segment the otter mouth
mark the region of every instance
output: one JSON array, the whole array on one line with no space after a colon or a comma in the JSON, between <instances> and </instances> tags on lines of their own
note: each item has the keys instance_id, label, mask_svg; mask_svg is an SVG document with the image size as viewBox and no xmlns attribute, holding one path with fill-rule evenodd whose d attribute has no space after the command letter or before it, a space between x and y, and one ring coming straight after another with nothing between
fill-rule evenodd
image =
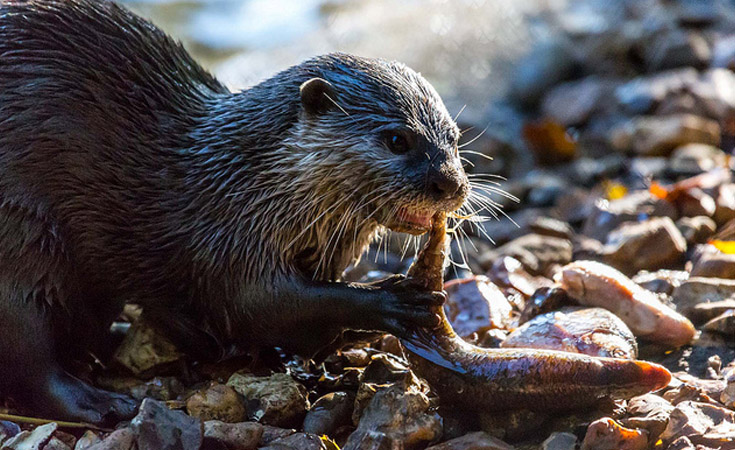
<instances>
[{"instance_id":1,"label":"otter mouth","mask_svg":"<svg viewBox=\"0 0 735 450\"><path fill-rule=\"evenodd\" d=\"M422 234L428 231L431 227L432 216L434 215L434 211L426 209L420 210L411 209L407 207L402 207L386 226L394 231L415 234Z\"/></svg>"}]
</instances>

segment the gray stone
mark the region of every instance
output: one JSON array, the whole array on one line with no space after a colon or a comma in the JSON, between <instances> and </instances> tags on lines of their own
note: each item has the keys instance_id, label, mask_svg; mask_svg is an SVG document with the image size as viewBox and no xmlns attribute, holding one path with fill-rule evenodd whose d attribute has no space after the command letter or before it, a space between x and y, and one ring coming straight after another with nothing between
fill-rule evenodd
<instances>
[{"instance_id":1,"label":"gray stone","mask_svg":"<svg viewBox=\"0 0 735 450\"><path fill-rule=\"evenodd\" d=\"M653 72L680 67L693 67L700 68L705 66L711 58L711 51L707 42L701 34L691 31L673 29L660 33L656 33L644 49L643 57L648 71Z\"/></svg>"},{"instance_id":2,"label":"gray stone","mask_svg":"<svg viewBox=\"0 0 735 450\"><path fill-rule=\"evenodd\" d=\"M543 442L541 446L541 450L576 450L577 438L574 434L566 432L554 432L545 440Z\"/></svg>"},{"instance_id":3,"label":"gray stone","mask_svg":"<svg viewBox=\"0 0 735 450\"><path fill-rule=\"evenodd\" d=\"M246 399L248 407L248 415L250 420L255 420L262 423L277 426L288 427L300 424L309 405L307 395L306 388L287 374L277 373L267 377L261 377L239 372L232 375L227 383Z\"/></svg>"},{"instance_id":4,"label":"gray stone","mask_svg":"<svg viewBox=\"0 0 735 450\"><path fill-rule=\"evenodd\" d=\"M51 440L54 433L58 427L57 423L52 422L37 427L31 431L25 430L18 433L6 440L2 445L2 450L40 450Z\"/></svg>"},{"instance_id":5,"label":"gray stone","mask_svg":"<svg viewBox=\"0 0 735 450\"><path fill-rule=\"evenodd\" d=\"M212 441L224 444L228 450L253 450L259 447L263 433L263 425L256 422L227 423L216 420L204 421L204 443L205 447Z\"/></svg>"},{"instance_id":6,"label":"gray stone","mask_svg":"<svg viewBox=\"0 0 735 450\"><path fill-rule=\"evenodd\" d=\"M131 426L136 435L136 443L139 449L182 450L197 450L201 447L203 438L203 425L200 419L189 416L183 412L169 409L163 402L146 398L142 403L138 415L131 421Z\"/></svg>"},{"instance_id":7,"label":"gray stone","mask_svg":"<svg viewBox=\"0 0 735 450\"><path fill-rule=\"evenodd\" d=\"M620 199L610 201L601 199L596 202L593 211L588 215L583 227L582 234L600 241L605 241L609 232L626 222L636 222L653 217L669 217L675 220L678 216L676 209L670 202L656 197L647 191L635 191Z\"/></svg>"},{"instance_id":8,"label":"gray stone","mask_svg":"<svg viewBox=\"0 0 735 450\"><path fill-rule=\"evenodd\" d=\"M641 116L633 119L613 129L610 137L612 146L620 151L631 152L637 155L646 156L667 156L676 148L683 145L693 143L699 143L717 146L720 144L720 126L717 121L690 114L677 114L665 116Z\"/></svg>"},{"instance_id":9,"label":"gray stone","mask_svg":"<svg viewBox=\"0 0 735 450\"><path fill-rule=\"evenodd\" d=\"M303 430L308 433L319 435L331 435L338 427L351 424L351 418L354 405L354 394L341 391L329 393L316 400L307 413L303 425Z\"/></svg>"},{"instance_id":10,"label":"gray stone","mask_svg":"<svg viewBox=\"0 0 735 450\"><path fill-rule=\"evenodd\" d=\"M514 447L482 431L478 431L453 439L447 441L440 444L428 447L426 450L513 450Z\"/></svg>"},{"instance_id":11,"label":"gray stone","mask_svg":"<svg viewBox=\"0 0 735 450\"><path fill-rule=\"evenodd\" d=\"M716 223L710 217L702 216L696 216L694 217L683 217L676 221L676 225L686 240L688 245L692 245L706 242L715 232L717 227Z\"/></svg>"},{"instance_id":12,"label":"gray stone","mask_svg":"<svg viewBox=\"0 0 735 450\"><path fill-rule=\"evenodd\" d=\"M603 260L608 264L627 274L634 274L641 270L654 270L671 266L682 260L687 248L686 241L672 220L667 217L658 217L637 223L624 223L610 233L607 238L603 251Z\"/></svg>"}]
</instances>

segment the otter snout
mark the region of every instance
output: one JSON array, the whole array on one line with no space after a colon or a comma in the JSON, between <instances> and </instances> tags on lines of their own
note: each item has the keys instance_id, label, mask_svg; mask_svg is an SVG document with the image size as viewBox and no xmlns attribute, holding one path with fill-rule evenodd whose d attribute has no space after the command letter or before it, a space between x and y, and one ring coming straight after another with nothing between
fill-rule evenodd
<instances>
[{"instance_id":1,"label":"otter snout","mask_svg":"<svg viewBox=\"0 0 735 450\"><path fill-rule=\"evenodd\" d=\"M469 189L469 184L465 174L447 165L439 169L431 167L427 175L426 190L426 194L435 201L442 202L450 202L459 206L463 203Z\"/></svg>"}]
</instances>

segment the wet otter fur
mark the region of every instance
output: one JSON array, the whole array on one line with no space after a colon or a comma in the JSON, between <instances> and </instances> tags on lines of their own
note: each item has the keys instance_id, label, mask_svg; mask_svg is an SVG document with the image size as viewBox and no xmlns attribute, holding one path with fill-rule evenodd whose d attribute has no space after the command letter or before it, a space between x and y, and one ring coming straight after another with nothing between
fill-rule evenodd
<instances>
[{"instance_id":1,"label":"wet otter fur","mask_svg":"<svg viewBox=\"0 0 735 450\"><path fill-rule=\"evenodd\" d=\"M317 57L286 70L248 90L232 93L193 61L183 48L154 26L112 2L85 0L0 0L0 391L51 417L96 422L132 416L136 404L127 397L94 388L68 373L69 362L98 346L126 302L138 303L177 343L198 356L219 357L229 346L278 345L309 356L332 342L345 329L388 331L400 336L409 324L429 325L438 320L429 308L444 298L397 277L372 285L339 282L343 269L358 259L374 236L387 228L419 234L429 228L432 212L459 208L470 190L457 153L458 130L433 88L417 73L399 63L340 54Z\"/></svg>"}]
</instances>

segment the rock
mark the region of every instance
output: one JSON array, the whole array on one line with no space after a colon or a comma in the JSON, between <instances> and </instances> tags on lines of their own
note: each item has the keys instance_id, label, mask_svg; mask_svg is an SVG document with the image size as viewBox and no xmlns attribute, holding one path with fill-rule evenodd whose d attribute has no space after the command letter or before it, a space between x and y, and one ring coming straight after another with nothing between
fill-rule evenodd
<instances>
[{"instance_id":1,"label":"rock","mask_svg":"<svg viewBox=\"0 0 735 450\"><path fill-rule=\"evenodd\" d=\"M698 188L692 188L683 191L679 191L673 201L676 206L680 216L685 217L705 216L709 217L713 216L716 210L716 205L713 198Z\"/></svg>"},{"instance_id":2,"label":"rock","mask_svg":"<svg viewBox=\"0 0 735 450\"><path fill-rule=\"evenodd\" d=\"M722 448L726 445L731 446L735 445L735 412L710 404L691 401L685 401L678 404L671 414L668 425L661 437L664 442L672 442L679 437L687 437L694 445L703 445L715 448Z\"/></svg>"},{"instance_id":3,"label":"rock","mask_svg":"<svg viewBox=\"0 0 735 450\"><path fill-rule=\"evenodd\" d=\"M716 199L715 197L716 209L713 218L718 225L721 226L734 219L735 219L735 184L727 184L719 187Z\"/></svg>"},{"instance_id":4,"label":"rock","mask_svg":"<svg viewBox=\"0 0 735 450\"><path fill-rule=\"evenodd\" d=\"M678 214L675 208L670 202L656 197L647 191L635 191L620 199L610 201L606 200L598 200L595 204L593 211L589 214L582 230L583 234L600 241L606 240L608 233L625 222L636 222L653 217L668 217L675 220Z\"/></svg>"},{"instance_id":5,"label":"rock","mask_svg":"<svg viewBox=\"0 0 735 450\"><path fill-rule=\"evenodd\" d=\"M548 217L539 217L529 224L530 231L536 234L569 240L571 241L575 234L571 226L566 222L556 219Z\"/></svg>"},{"instance_id":6,"label":"rock","mask_svg":"<svg viewBox=\"0 0 735 450\"><path fill-rule=\"evenodd\" d=\"M726 372L724 377L725 379L726 385L725 389L721 392L719 400L722 404L731 409L735 409L735 368L733 368Z\"/></svg>"},{"instance_id":7,"label":"rock","mask_svg":"<svg viewBox=\"0 0 735 450\"><path fill-rule=\"evenodd\" d=\"M204 421L204 444L205 448L215 442L223 444L227 450L255 450L259 446L263 433L263 425L256 422L227 423L217 420Z\"/></svg>"},{"instance_id":8,"label":"rock","mask_svg":"<svg viewBox=\"0 0 735 450\"><path fill-rule=\"evenodd\" d=\"M675 289L672 295L672 301L680 312L688 317L693 315L693 310L695 306L703 303L713 303L728 300L735 300L735 280L722 279L716 278L692 277Z\"/></svg>"},{"instance_id":9,"label":"rock","mask_svg":"<svg viewBox=\"0 0 735 450\"><path fill-rule=\"evenodd\" d=\"M685 239L688 245L691 245L706 242L715 233L717 225L710 217L702 216L698 216L694 217L683 217L676 221L676 225Z\"/></svg>"},{"instance_id":10,"label":"rock","mask_svg":"<svg viewBox=\"0 0 735 450\"><path fill-rule=\"evenodd\" d=\"M554 209L555 216L568 223L574 225L583 223L589 217L590 217L597 208L598 196L587 190L572 186L568 191L564 193L557 199L557 203Z\"/></svg>"},{"instance_id":11,"label":"rock","mask_svg":"<svg viewBox=\"0 0 735 450\"><path fill-rule=\"evenodd\" d=\"M48 443L43 446L43 450L72 450L72 447L67 443L55 436L52 436Z\"/></svg>"},{"instance_id":12,"label":"rock","mask_svg":"<svg viewBox=\"0 0 735 450\"><path fill-rule=\"evenodd\" d=\"M668 423L670 415L674 408L674 406L660 396L653 394L646 394L641 396L635 397L628 401L627 412L631 416L621 421L627 427L643 429L647 430L649 434L649 441L655 442L665 429Z\"/></svg>"},{"instance_id":13,"label":"rock","mask_svg":"<svg viewBox=\"0 0 735 450\"><path fill-rule=\"evenodd\" d=\"M27 430L21 431L8 439L2 444L2 450L40 450L49 443L58 427L57 423L52 422L37 427L31 431Z\"/></svg>"},{"instance_id":14,"label":"rock","mask_svg":"<svg viewBox=\"0 0 735 450\"><path fill-rule=\"evenodd\" d=\"M87 448L87 450L138 450L158 448L162 449L171 447L158 446L152 447L136 447L136 433L131 428L125 427L114 431L104 439ZM176 448L192 448L190 447L173 447Z\"/></svg>"},{"instance_id":15,"label":"rock","mask_svg":"<svg viewBox=\"0 0 735 450\"><path fill-rule=\"evenodd\" d=\"M726 165L727 157L724 151L712 145L693 143L676 148L671 154L669 162L670 169L676 174L689 175L696 175Z\"/></svg>"},{"instance_id":16,"label":"rock","mask_svg":"<svg viewBox=\"0 0 735 450\"><path fill-rule=\"evenodd\" d=\"M267 425L263 425L263 431L261 439L259 443L260 447L268 445L278 440L296 433L296 429L286 429Z\"/></svg>"},{"instance_id":17,"label":"rock","mask_svg":"<svg viewBox=\"0 0 735 450\"><path fill-rule=\"evenodd\" d=\"M488 273L493 283L502 288L509 288L519 292L525 296L530 296L540 288L551 286L551 282L548 278L540 277L536 277L529 274L518 260L509 256L504 256L495 260Z\"/></svg>"},{"instance_id":18,"label":"rock","mask_svg":"<svg viewBox=\"0 0 735 450\"><path fill-rule=\"evenodd\" d=\"M654 34L652 41L643 48L643 57L647 71L652 72L680 67L690 67L701 68L707 65L711 57L711 51L707 42L701 34L691 31L674 29Z\"/></svg>"},{"instance_id":19,"label":"rock","mask_svg":"<svg viewBox=\"0 0 735 450\"><path fill-rule=\"evenodd\" d=\"M702 326L703 329L709 331L718 332L728 337L732 337L735 336L735 309L729 309L718 316L712 319Z\"/></svg>"},{"instance_id":20,"label":"rock","mask_svg":"<svg viewBox=\"0 0 735 450\"><path fill-rule=\"evenodd\" d=\"M735 279L735 254L728 254L720 251L712 245L705 245L694 262L691 271L691 277L708 277L726 279Z\"/></svg>"},{"instance_id":21,"label":"rock","mask_svg":"<svg viewBox=\"0 0 735 450\"><path fill-rule=\"evenodd\" d=\"M581 80L561 83L546 93L541 104L541 111L543 115L566 127L584 124L590 116L603 108L614 91L615 81L601 79L595 76L591 76Z\"/></svg>"},{"instance_id":22,"label":"rock","mask_svg":"<svg viewBox=\"0 0 735 450\"><path fill-rule=\"evenodd\" d=\"M243 400L232 387L213 382L210 386L195 393L188 398L186 402L186 409L188 414L194 417L198 417L204 421L217 420L230 423L243 422L247 417L245 406Z\"/></svg>"},{"instance_id":23,"label":"rock","mask_svg":"<svg viewBox=\"0 0 735 450\"><path fill-rule=\"evenodd\" d=\"M352 413L354 405L354 394L346 392L333 392L325 395L316 400L307 413L303 425L303 431L317 435L331 435L338 427L351 424Z\"/></svg>"},{"instance_id":24,"label":"rock","mask_svg":"<svg viewBox=\"0 0 735 450\"><path fill-rule=\"evenodd\" d=\"M428 447L426 450L513 450L514 447L482 431L478 431L453 439L444 442L440 444Z\"/></svg>"},{"instance_id":25,"label":"rock","mask_svg":"<svg viewBox=\"0 0 735 450\"><path fill-rule=\"evenodd\" d=\"M596 308L565 307L558 311L551 312L537 316L511 332L501 344L502 348L533 348L555 350L586 354L593 356L625 358L632 359L637 358L637 345L634 335L621 319L605 309Z\"/></svg>"},{"instance_id":26,"label":"rock","mask_svg":"<svg viewBox=\"0 0 735 450\"><path fill-rule=\"evenodd\" d=\"M717 68L722 68L730 70L735 70L735 35L730 35L715 41L712 52L712 59L711 66Z\"/></svg>"},{"instance_id":27,"label":"rock","mask_svg":"<svg viewBox=\"0 0 735 450\"><path fill-rule=\"evenodd\" d=\"M300 424L309 406L305 387L286 374L276 373L268 377L260 377L249 374L237 372L231 376L227 384L244 397L247 403L248 418L265 424L288 427Z\"/></svg>"},{"instance_id":28,"label":"rock","mask_svg":"<svg viewBox=\"0 0 735 450\"><path fill-rule=\"evenodd\" d=\"M0 421L0 444L1 444L21 432L21 430L19 426L13 422L6 421L2 420L4 421Z\"/></svg>"},{"instance_id":29,"label":"rock","mask_svg":"<svg viewBox=\"0 0 735 450\"><path fill-rule=\"evenodd\" d=\"M99 433L91 430L87 430L77 441L74 450L86 450L98 443L102 441L102 439ZM131 437L131 446L133 441Z\"/></svg>"},{"instance_id":30,"label":"rock","mask_svg":"<svg viewBox=\"0 0 735 450\"><path fill-rule=\"evenodd\" d=\"M631 114L642 114L650 112L662 101L666 98L683 91L690 85L694 84L698 77L698 72L690 67L661 72L653 75L639 77L617 87L615 95L619 103Z\"/></svg>"},{"instance_id":31,"label":"rock","mask_svg":"<svg viewBox=\"0 0 735 450\"><path fill-rule=\"evenodd\" d=\"M577 437L574 434L566 432L554 432L545 440L543 442L540 450L576 450Z\"/></svg>"},{"instance_id":32,"label":"rock","mask_svg":"<svg viewBox=\"0 0 735 450\"><path fill-rule=\"evenodd\" d=\"M681 0L675 4L675 14L677 22L684 27L705 27L713 24L720 19L720 12L717 7L718 6L715 0Z\"/></svg>"},{"instance_id":33,"label":"rock","mask_svg":"<svg viewBox=\"0 0 735 450\"><path fill-rule=\"evenodd\" d=\"M662 269L655 272L642 271L638 273L633 277L633 281L649 291L669 295L680 285L689 278L689 272L682 271Z\"/></svg>"},{"instance_id":34,"label":"rock","mask_svg":"<svg viewBox=\"0 0 735 450\"><path fill-rule=\"evenodd\" d=\"M511 84L509 89L511 98L527 107L537 104L543 95L552 87L572 75L575 65L574 56L567 42L560 40L543 41L544 42L532 49L531 53L522 59L516 67L514 76L510 78Z\"/></svg>"},{"instance_id":35,"label":"rock","mask_svg":"<svg viewBox=\"0 0 735 450\"><path fill-rule=\"evenodd\" d=\"M451 280L444 285L448 295L448 299L444 306L447 316L456 333L463 338L475 333L480 334L492 328L505 329L510 327L512 307L499 288L484 276L479 275L468 278Z\"/></svg>"},{"instance_id":36,"label":"rock","mask_svg":"<svg viewBox=\"0 0 735 450\"><path fill-rule=\"evenodd\" d=\"M715 68L706 71L693 83L688 88L689 93L694 101L693 107L689 110L698 114L718 120L726 120L735 108L735 75L730 70Z\"/></svg>"},{"instance_id":37,"label":"rock","mask_svg":"<svg viewBox=\"0 0 735 450\"><path fill-rule=\"evenodd\" d=\"M638 117L614 129L611 135L611 145L621 151L631 152L637 155L648 156L667 156L676 148L685 144L696 143L708 144L718 146L720 142L720 126L716 121L690 114L677 114L665 116L644 116Z\"/></svg>"},{"instance_id":38,"label":"rock","mask_svg":"<svg viewBox=\"0 0 735 450\"><path fill-rule=\"evenodd\" d=\"M185 387L177 378L169 376L164 377L160 376L144 381L134 377L126 377L106 376L104 375L97 378L97 386L120 393L126 394L136 399L141 401L145 398L151 398L163 401L175 400L181 394L185 392Z\"/></svg>"},{"instance_id":39,"label":"rock","mask_svg":"<svg viewBox=\"0 0 735 450\"><path fill-rule=\"evenodd\" d=\"M260 447L259 450L329 450L325 443L320 437L313 434L297 432L272 442L268 445L264 447Z\"/></svg>"},{"instance_id":40,"label":"rock","mask_svg":"<svg viewBox=\"0 0 735 450\"><path fill-rule=\"evenodd\" d=\"M142 319L138 319L133 324L113 356L114 360L129 370L138 377L144 377L151 373L163 370L180 360L182 356L171 342L149 325Z\"/></svg>"},{"instance_id":41,"label":"rock","mask_svg":"<svg viewBox=\"0 0 735 450\"><path fill-rule=\"evenodd\" d=\"M507 243L485 256L483 264L488 268L494 261L503 256L510 256L520 261L524 268L533 275L544 275L547 270L555 265L562 265L571 261L572 255L572 243L568 240L534 234L527 234Z\"/></svg>"},{"instance_id":42,"label":"rock","mask_svg":"<svg viewBox=\"0 0 735 450\"><path fill-rule=\"evenodd\" d=\"M629 429L622 426L617 422L609 417L605 417L595 421L589 425L581 446L581 450L613 449L620 450L645 450L648 446L648 433L635 429Z\"/></svg>"},{"instance_id":43,"label":"rock","mask_svg":"<svg viewBox=\"0 0 735 450\"><path fill-rule=\"evenodd\" d=\"M543 287L536 290L526 303L525 307L517 324L522 325L536 316L554 311L560 309L565 306L574 306L578 305L577 301L571 298L564 289L557 287Z\"/></svg>"},{"instance_id":44,"label":"rock","mask_svg":"<svg viewBox=\"0 0 735 450\"><path fill-rule=\"evenodd\" d=\"M548 119L525 122L522 131L522 136L527 148L531 150L538 165L545 166L550 166L571 161L577 155L577 143L575 138L563 125ZM527 184L533 183L550 193L542 196L546 201L541 201L537 198L533 201L532 205L543 206L553 202L553 197L558 196L565 183L547 173L532 170L521 179Z\"/></svg>"},{"instance_id":45,"label":"rock","mask_svg":"<svg viewBox=\"0 0 735 450\"><path fill-rule=\"evenodd\" d=\"M441 419L434 413L428 413L429 401L425 394L415 385L406 386L402 383L397 383L376 393L363 413L357 428L350 436L342 450L368 449L373 448L397 448L393 446L417 447L439 438L442 431Z\"/></svg>"},{"instance_id":46,"label":"rock","mask_svg":"<svg viewBox=\"0 0 735 450\"><path fill-rule=\"evenodd\" d=\"M624 223L610 233L607 238L603 251L603 260L610 265L628 273L633 274L643 269L649 270L669 267L681 261L687 248L685 239L672 220L667 217L656 217L637 223Z\"/></svg>"},{"instance_id":47,"label":"rock","mask_svg":"<svg viewBox=\"0 0 735 450\"><path fill-rule=\"evenodd\" d=\"M139 449L165 449L196 450L202 445L203 435L202 420L187 415L181 411L170 410L163 402L146 398L141 404L138 414L131 422L131 426L136 435L136 442Z\"/></svg>"}]
</instances>

